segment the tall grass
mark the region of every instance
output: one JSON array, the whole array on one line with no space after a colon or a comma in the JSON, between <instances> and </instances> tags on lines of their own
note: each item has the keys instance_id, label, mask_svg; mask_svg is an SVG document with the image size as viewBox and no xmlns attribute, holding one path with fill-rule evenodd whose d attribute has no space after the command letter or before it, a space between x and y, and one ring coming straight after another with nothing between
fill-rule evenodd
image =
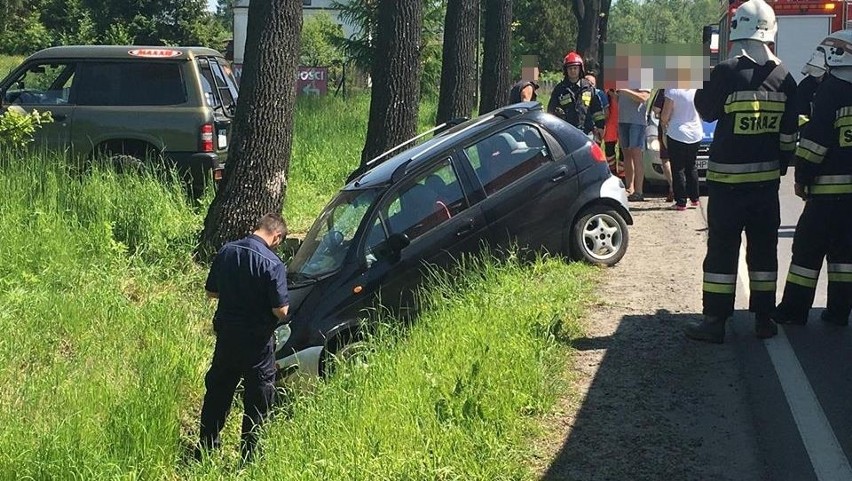
<instances>
[{"instance_id":1,"label":"tall grass","mask_svg":"<svg viewBox=\"0 0 852 481\"><path fill-rule=\"evenodd\" d=\"M577 333L576 321L593 285L594 269L545 259L531 265L487 260L472 262L453 279L438 275L429 283L426 313L408 329L386 317L372 340L366 363L345 366L330 381L318 383L310 393L299 392L264 432L265 455L244 471L236 471L240 403L225 432L225 449L202 464L187 463L184 459L197 434L197 422L213 340L209 325L214 306L203 299L204 267L194 264L190 255L205 212L186 206L180 185L142 176L119 176L98 169L82 177L71 173L61 157L0 152L0 333L0 457L0 480L133 479L522 479L530 476L524 465L525 439L530 435L536 415L546 411L556 395L567 348L558 340ZM354 113L349 127L323 134L332 125L301 112L290 194L314 215L349 172L336 162L354 146L362 146ZM321 115L336 99L317 106L316 116L346 118L348 114ZM338 105L366 109L366 100Z\"/></svg>"}]
</instances>

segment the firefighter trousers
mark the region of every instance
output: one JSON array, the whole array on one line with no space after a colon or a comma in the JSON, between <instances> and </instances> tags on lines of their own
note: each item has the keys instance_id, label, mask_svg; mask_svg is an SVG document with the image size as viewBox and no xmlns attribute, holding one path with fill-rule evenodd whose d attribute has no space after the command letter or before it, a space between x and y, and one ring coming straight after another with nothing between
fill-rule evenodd
<instances>
[{"instance_id":1,"label":"firefighter trousers","mask_svg":"<svg viewBox=\"0 0 852 481\"><path fill-rule=\"evenodd\" d=\"M817 282L824 258L828 258L828 277L827 310L830 316L839 319L847 319L852 309L852 222L849 222L849 213L852 208L852 199L842 199L838 197L824 198L817 198L808 199L798 221L792 246L792 259L785 286L782 301L778 309L781 316L790 319L805 322L814 301Z\"/></svg>"},{"instance_id":2,"label":"firefighter trousers","mask_svg":"<svg viewBox=\"0 0 852 481\"><path fill-rule=\"evenodd\" d=\"M748 267L750 291L749 310L762 315L771 314L775 306L777 275L777 234L780 223L780 209L777 183L751 185L747 187L708 183L709 200L708 207L708 235L707 252L703 265L703 315L727 319L734 312L737 272L742 233L746 233L746 262Z\"/></svg>"}]
</instances>

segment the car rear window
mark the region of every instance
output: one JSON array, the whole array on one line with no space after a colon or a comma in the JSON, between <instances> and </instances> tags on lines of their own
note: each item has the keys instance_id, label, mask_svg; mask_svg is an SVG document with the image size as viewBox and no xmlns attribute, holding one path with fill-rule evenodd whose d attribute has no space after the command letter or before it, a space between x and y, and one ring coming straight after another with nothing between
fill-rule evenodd
<instances>
[{"instance_id":1,"label":"car rear window","mask_svg":"<svg viewBox=\"0 0 852 481\"><path fill-rule=\"evenodd\" d=\"M151 106L183 104L188 100L181 72L180 64L175 62L85 62L78 66L75 103L79 105L98 106Z\"/></svg>"}]
</instances>

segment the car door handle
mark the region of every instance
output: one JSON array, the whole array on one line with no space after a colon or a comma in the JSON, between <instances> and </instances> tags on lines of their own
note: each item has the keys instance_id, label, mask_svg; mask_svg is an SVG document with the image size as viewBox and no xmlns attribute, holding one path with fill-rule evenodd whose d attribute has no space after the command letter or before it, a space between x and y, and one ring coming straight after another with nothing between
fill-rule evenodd
<instances>
[{"instance_id":1,"label":"car door handle","mask_svg":"<svg viewBox=\"0 0 852 481\"><path fill-rule=\"evenodd\" d=\"M563 180L567 178L567 170L563 167L558 170L551 178L552 183L553 182L558 182Z\"/></svg>"},{"instance_id":2,"label":"car door handle","mask_svg":"<svg viewBox=\"0 0 852 481\"><path fill-rule=\"evenodd\" d=\"M52 119L56 122L59 122L64 121L67 119L67 115L63 114L54 114L56 115L52 115Z\"/></svg>"},{"instance_id":3,"label":"car door handle","mask_svg":"<svg viewBox=\"0 0 852 481\"><path fill-rule=\"evenodd\" d=\"M472 232L473 232L474 228L475 228L474 221L475 220L471 219L466 223L456 232L456 236L459 237L466 235Z\"/></svg>"}]
</instances>

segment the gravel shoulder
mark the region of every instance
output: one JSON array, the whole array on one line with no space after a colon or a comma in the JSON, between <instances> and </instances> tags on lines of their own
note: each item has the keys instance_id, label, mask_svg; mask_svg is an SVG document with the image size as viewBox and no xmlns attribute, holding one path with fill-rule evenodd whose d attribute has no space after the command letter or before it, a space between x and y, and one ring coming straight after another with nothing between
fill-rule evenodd
<instances>
[{"instance_id":1,"label":"gravel shoulder","mask_svg":"<svg viewBox=\"0 0 852 481\"><path fill-rule=\"evenodd\" d=\"M630 229L630 248L621 263L603 273L598 304L591 307L585 321L586 337L574 342L575 354L570 368L571 392L561 399L554 413L544 421L546 434L533 449L535 469L542 480L756 480L765 479L737 354L729 344L719 346L690 342L681 334L684 325L701 317L701 264L705 252L706 226L701 208L680 212L668 210L664 199L652 199L631 205L635 223Z\"/></svg>"}]
</instances>

